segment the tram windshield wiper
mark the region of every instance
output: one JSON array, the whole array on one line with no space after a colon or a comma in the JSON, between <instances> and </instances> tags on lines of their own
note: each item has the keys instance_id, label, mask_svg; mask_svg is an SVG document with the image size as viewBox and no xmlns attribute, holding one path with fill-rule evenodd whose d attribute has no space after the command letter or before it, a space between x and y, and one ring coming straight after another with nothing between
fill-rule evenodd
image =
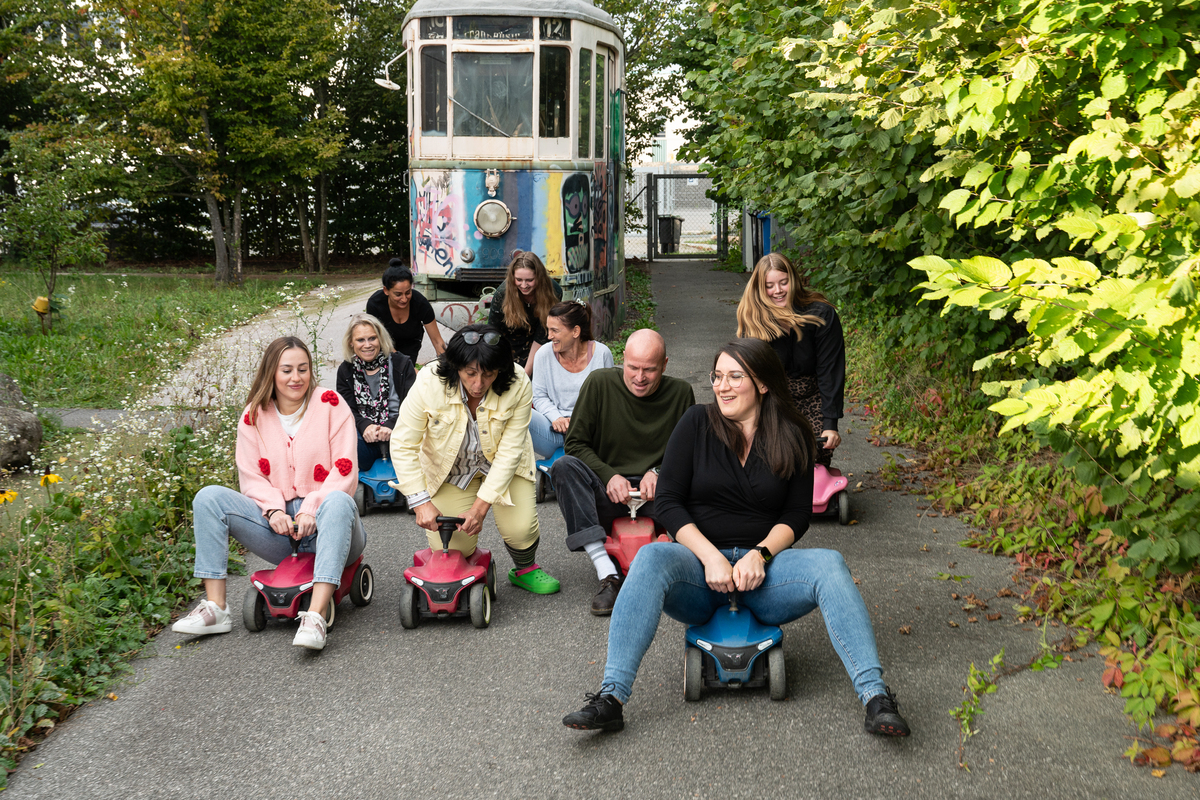
<instances>
[{"instance_id":1,"label":"tram windshield wiper","mask_svg":"<svg viewBox=\"0 0 1200 800\"><path fill-rule=\"evenodd\" d=\"M489 122L453 97L449 96L450 101L461 108L473 117L502 135L508 138L512 138L512 134L510 134Z\"/></svg>"}]
</instances>

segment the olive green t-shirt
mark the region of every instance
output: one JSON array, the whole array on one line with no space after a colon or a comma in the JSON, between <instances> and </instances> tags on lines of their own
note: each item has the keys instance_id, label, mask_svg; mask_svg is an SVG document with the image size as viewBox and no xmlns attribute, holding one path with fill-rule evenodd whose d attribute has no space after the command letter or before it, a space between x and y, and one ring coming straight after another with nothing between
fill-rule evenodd
<instances>
[{"instance_id":1,"label":"olive green t-shirt","mask_svg":"<svg viewBox=\"0 0 1200 800\"><path fill-rule=\"evenodd\" d=\"M631 393L624 383L621 366L593 371L581 386L564 444L565 453L577 457L590 467L605 485L615 475L640 476L661 464L668 440L678 421L695 402L692 387L681 379L664 376L657 390L648 397L640 398Z\"/></svg>"}]
</instances>

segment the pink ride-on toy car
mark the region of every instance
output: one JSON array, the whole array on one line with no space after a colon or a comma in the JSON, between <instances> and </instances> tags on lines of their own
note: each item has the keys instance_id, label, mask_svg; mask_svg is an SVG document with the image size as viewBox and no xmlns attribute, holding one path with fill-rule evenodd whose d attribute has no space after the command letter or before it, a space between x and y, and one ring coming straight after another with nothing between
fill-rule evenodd
<instances>
[{"instance_id":1,"label":"pink ride-on toy car","mask_svg":"<svg viewBox=\"0 0 1200 800\"><path fill-rule=\"evenodd\" d=\"M295 619L300 611L308 610L311 599L315 553L298 553L299 541L292 539L292 554L273 569L255 571L251 577L251 582L243 601L243 623L248 630L258 632L265 628L268 616L283 619ZM328 629L334 625L337 604L348 594L355 606L364 607L372 601L374 585L372 568L363 562L362 552L349 561L342 574L339 587L335 591L327 607L322 610Z\"/></svg>"},{"instance_id":2,"label":"pink ride-on toy car","mask_svg":"<svg viewBox=\"0 0 1200 800\"><path fill-rule=\"evenodd\" d=\"M851 507L848 489L848 480L838 469L818 464L814 468L814 486L812 511L814 516L832 516L836 514L840 525L848 525L851 520ZM816 439L818 445L823 445L825 441L824 436Z\"/></svg>"},{"instance_id":3,"label":"pink ride-on toy car","mask_svg":"<svg viewBox=\"0 0 1200 800\"><path fill-rule=\"evenodd\" d=\"M616 562L623 575L628 573L629 567L639 549L646 544L657 541L662 542L672 541L664 528L651 519L645 517L637 519L637 510L644 504L639 490L633 490L629 504L630 514L629 519L621 518L613 521L610 533L605 542L606 551Z\"/></svg>"},{"instance_id":4,"label":"pink ride-on toy car","mask_svg":"<svg viewBox=\"0 0 1200 800\"><path fill-rule=\"evenodd\" d=\"M440 553L428 548L413 554L414 566L405 569L399 605L400 622L404 629L415 629L423 618L469 617L476 628L486 628L490 624L496 589L495 569L489 550L478 546L470 557L464 557L460 551L449 549L449 543L457 525L464 523L464 518L439 516L437 520L442 546Z\"/></svg>"}]
</instances>

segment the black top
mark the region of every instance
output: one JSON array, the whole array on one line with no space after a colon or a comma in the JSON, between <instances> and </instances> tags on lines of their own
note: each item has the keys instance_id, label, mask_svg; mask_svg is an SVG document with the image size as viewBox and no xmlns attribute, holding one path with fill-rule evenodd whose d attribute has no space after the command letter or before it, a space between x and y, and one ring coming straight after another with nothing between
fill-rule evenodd
<instances>
[{"instance_id":1,"label":"black top","mask_svg":"<svg viewBox=\"0 0 1200 800\"><path fill-rule=\"evenodd\" d=\"M695 405L687 411L676 426L667 445L655 494L656 517L673 536L688 523L695 524L706 538L719 549L756 547L776 524L789 525L798 541L808 528L813 501L813 470L797 471L786 481L773 474L757 451L757 438L743 467L735 453L723 444L708 424L706 405Z\"/></svg>"},{"instance_id":2,"label":"black top","mask_svg":"<svg viewBox=\"0 0 1200 800\"><path fill-rule=\"evenodd\" d=\"M337 370L336 388L339 395L345 400L353 415L357 431L361 435L366 428L373 423L361 415L354 395L353 368L352 363L344 360ZM402 404L416 379L416 372L412 361L402 353L396 352L391 355L391 377L392 387ZM381 424L390 429L394 429L398 420L398 410L396 416L390 416Z\"/></svg>"},{"instance_id":3,"label":"black top","mask_svg":"<svg viewBox=\"0 0 1200 800\"><path fill-rule=\"evenodd\" d=\"M545 344L549 341L543 321L535 318L533 304L524 304L529 328L511 329L506 325L503 311L506 283L502 283L493 295L489 312L488 324L495 326L509 342L513 350L514 360L522 366L526 365L533 342ZM552 288L560 301L563 293L557 282L552 280Z\"/></svg>"},{"instance_id":4,"label":"black top","mask_svg":"<svg viewBox=\"0 0 1200 800\"><path fill-rule=\"evenodd\" d=\"M816 376L822 402L823 430L837 430L837 420L843 416L845 373L845 346L843 330L835 309L827 303L816 302L795 309L799 313L817 316L825 320L825 326L808 325L803 328L803 337L798 340L794 331L769 342L780 359L789 378Z\"/></svg>"},{"instance_id":5,"label":"black top","mask_svg":"<svg viewBox=\"0 0 1200 800\"><path fill-rule=\"evenodd\" d=\"M436 317L433 307L421 293L414 289L411 294L409 318L402 324L394 322L385 292L381 288L368 299L365 310L380 320L392 338L395 349L407 356L415 364L420 351L425 331L423 326L434 321Z\"/></svg>"}]
</instances>

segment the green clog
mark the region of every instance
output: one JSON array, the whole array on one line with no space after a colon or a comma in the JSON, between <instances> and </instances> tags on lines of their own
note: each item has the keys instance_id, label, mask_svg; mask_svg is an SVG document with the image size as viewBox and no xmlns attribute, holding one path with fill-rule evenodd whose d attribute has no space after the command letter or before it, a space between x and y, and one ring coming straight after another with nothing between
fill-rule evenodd
<instances>
[{"instance_id":1,"label":"green clog","mask_svg":"<svg viewBox=\"0 0 1200 800\"><path fill-rule=\"evenodd\" d=\"M536 594L550 594L557 593L560 589L560 582L551 576L536 564L518 571L514 568L509 570L508 577L511 584Z\"/></svg>"}]
</instances>

